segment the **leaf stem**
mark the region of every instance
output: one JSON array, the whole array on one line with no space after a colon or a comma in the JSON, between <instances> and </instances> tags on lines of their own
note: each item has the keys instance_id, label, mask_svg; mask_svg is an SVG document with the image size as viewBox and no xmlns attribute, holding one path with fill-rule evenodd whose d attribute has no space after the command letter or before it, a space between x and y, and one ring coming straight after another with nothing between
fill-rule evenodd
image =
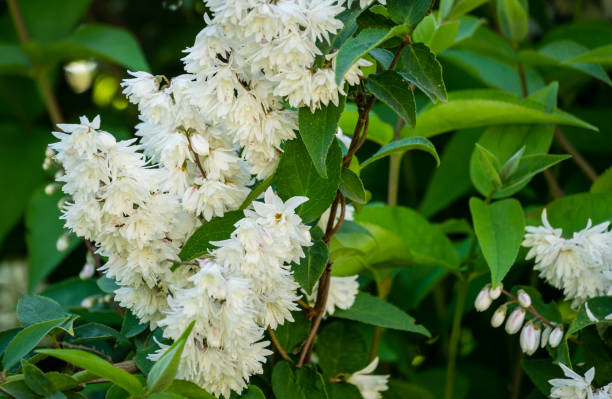
<instances>
[{"instance_id":1,"label":"leaf stem","mask_svg":"<svg viewBox=\"0 0 612 399\"><path fill-rule=\"evenodd\" d=\"M557 127L556 127L554 132L555 138L560 145L565 151L571 155L573 160L581 170L591 181L595 181L597 179L598 175L594 169L574 145L570 142L562 131Z\"/></svg>"},{"instance_id":2,"label":"leaf stem","mask_svg":"<svg viewBox=\"0 0 612 399\"><path fill-rule=\"evenodd\" d=\"M458 348L461 332L461 323L469 282L463 279L458 281L458 285L457 300L453 318L449 347L448 359L444 399L452 399L454 394L454 388Z\"/></svg>"},{"instance_id":3,"label":"leaf stem","mask_svg":"<svg viewBox=\"0 0 612 399\"><path fill-rule=\"evenodd\" d=\"M274 346L276 350L283 359L289 362L293 362L292 361L291 359L283 348L275 334L273 330L269 327L268 327L267 331Z\"/></svg>"},{"instance_id":4,"label":"leaf stem","mask_svg":"<svg viewBox=\"0 0 612 399\"><path fill-rule=\"evenodd\" d=\"M398 201L399 183L401 162L404 152L391 154L389 166L388 188L387 197L387 204L390 206L396 206ZM404 125L404 122L402 118L398 118L398 120L394 130L394 141L400 140L400 133Z\"/></svg>"}]
</instances>

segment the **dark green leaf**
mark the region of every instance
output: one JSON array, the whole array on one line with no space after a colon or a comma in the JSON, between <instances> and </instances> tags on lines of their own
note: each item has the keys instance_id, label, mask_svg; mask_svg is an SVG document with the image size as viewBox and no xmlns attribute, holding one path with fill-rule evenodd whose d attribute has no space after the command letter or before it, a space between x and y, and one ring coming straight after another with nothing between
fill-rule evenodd
<instances>
[{"instance_id":1,"label":"dark green leaf","mask_svg":"<svg viewBox=\"0 0 612 399\"><path fill-rule=\"evenodd\" d=\"M502 281L516 259L523 237L525 222L522 207L516 199L508 199L496 202L492 204L487 204L478 198L472 197L469 203L476 235L490 270L492 283L495 287Z\"/></svg>"},{"instance_id":2,"label":"dark green leaf","mask_svg":"<svg viewBox=\"0 0 612 399\"><path fill-rule=\"evenodd\" d=\"M7 346L4 354L3 363L4 370L8 370L16 364L26 355L54 328L64 325L71 317L64 317L54 320L46 321L30 325L19 332Z\"/></svg>"},{"instance_id":3,"label":"dark green leaf","mask_svg":"<svg viewBox=\"0 0 612 399\"><path fill-rule=\"evenodd\" d=\"M25 221L27 230L26 239L30 264L28 278L28 291L32 292L61 262L75 248L80 244L81 239L71 235L69 248L61 252L56 249L56 242L66 231L63 226L63 222L60 218L61 212L56 205L64 195L61 191L53 195L45 194L43 186L33 193L27 208Z\"/></svg>"},{"instance_id":4,"label":"dark green leaf","mask_svg":"<svg viewBox=\"0 0 612 399\"><path fill-rule=\"evenodd\" d=\"M427 46L421 43L416 43L406 48L403 52L401 58L404 70L400 73L404 78L413 83L429 97L434 102L438 100L447 101L447 95L445 85L443 80L442 67L436 57Z\"/></svg>"},{"instance_id":5,"label":"dark green leaf","mask_svg":"<svg viewBox=\"0 0 612 399\"><path fill-rule=\"evenodd\" d=\"M341 182L340 189L343 195L347 198L351 200L360 204L365 204L367 201L367 197L365 189L362 182L360 178L356 173L351 170L346 168L342 168L341 175Z\"/></svg>"},{"instance_id":6,"label":"dark green leaf","mask_svg":"<svg viewBox=\"0 0 612 399\"><path fill-rule=\"evenodd\" d=\"M434 146L428 139L421 137L410 137L394 141L382 147L374 154L360 165L362 169L371 163L382 158L397 152L403 153L410 150L417 150L426 151L434 157L438 166L440 165L440 159Z\"/></svg>"},{"instance_id":7,"label":"dark green leaf","mask_svg":"<svg viewBox=\"0 0 612 399\"><path fill-rule=\"evenodd\" d=\"M253 188L245 200L244 200L239 209L242 210L246 209L251 203L255 200L273 183L275 178L275 174L273 174Z\"/></svg>"},{"instance_id":8,"label":"dark green leaf","mask_svg":"<svg viewBox=\"0 0 612 399\"><path fill-rule=\"evenodd\" d=\"M310 247L305 248L305 257L301 259L299 265L292 264L293 275L295 279L306 292L310 295L314 286L319 279L327 264L329 258L329 254L327 246L323 241L317 240Z\"/></svg>"},{"instance_id":9,"label":"dark green leaf","mask_svg":"<svg viewBox=\"0 0 612 399\"><path fill-rule=\"evenodd\" d=\"M352 307L346 310L339 309L334 312L334 317L358 321L367 324L375 325L387 328L417 333L430 337L431 335L425 327L415 324L415 320L410 316L390 303L378 298L363 292L359 292Z\"/></svg>"},{"instance_id":10,"label":"dark green leaf","mask_svg":"<svg viewBox=\"0 0 612 399\"><path fill-rule=\"evenodd\" d=\"M17 305L17 316L21 323L26 327L40 322L59 319L67 317L68 313L64 310L60 304L50 299L41 296L25 295L19 301Z\"/></svg>"},{"instance_id":11,"label":"dark green leaf","mask_svg":"<svg viewBox=\"0 0 612 399\"><path fill-rule=\"evenodd\" d=\"M29 389L23 380L18 380L16 381L8 382L1 385L2 389L17 399L40 399L40 396L37 395Z\"/></svg>"},{"instance_id":12,"label":"dark green leaf","mask_svg":"<svg viewBox=\"0 0 612 399\"><path fill-rule=\"evenodd\" d=\"M141 323L139 319L128 309L124 315L121 327L121 334L126 337L129 338L136 336L148 328L148 323Z\"/></svg>"},{"instance_id":13,"label":"dark green leaf","mask_svg":"<svg viewBox=\"0 0 612 399\"><path fill-rule=\"evenodd\" d=\"M606 65L607 66L612 65L612 45L607 45L598 47L588 51L580 55L574 57L568 60L568 62L573 64L582 63L590 63Z\"/></svg>"},{"instance_id":14,"label":"dark green leaf","mask_svg":"<svg viewBox=\"0 0 612 399\"><path fill-rule=\"evenodd\" d=\"M588 326L602 322L609 323L611 319L606 319L612 312L612 297L599 297L591 298L582 305L576 317L569 327L567 334L570 335ZM587 307L589 311L592 317L589 317L589 313L587 311Z\"/></svg>"},{"instance_id":15,"label":"dark green leaf","mask_svg":"<svg viewBox=\"0 0 612 399\"><path fill-rule=\"evenodd\" d=\"M292 353L294 347L302 342L307 338L310 328L310 324L306 317L305 312L301 311L292 312L293 322L286 321L283 325L278 326L275 332L277 338L282 347L289 353Z\"/></svg>"},{"instance_id":16,"label":"dark green leaf","mask_svg":"<svg viewBox=\"0 0 612 399\"><path fill-rule=\"evenodd\" d=\"M122 369L115 367L108 362L90 353L79 350L69 349L41 349L37 352L50 356L55 357L84 369L99 377L104 378L116 384L124 389L134 395L141 393L142 386L137 377L136 377Z\"/></svg>"},{"instance_id":17,"label":"dark green leaf","mask_svg":"<svg viewBox=\"0 0 612 399\"><path fill-rule=\"evenodd\" d=\"M546 395L549 395L552 387L548 381L555 378L563 378L563 373L561 368L557 365L553 364L551 360L547 359L530 359L524 358L521 362L521 366L527 375L540 392Z\"/></svg>"},{"instance_id":18,"label":"dark green leaf","mask_svg":"<svg viewBox=\"0 0 612 399\"><path fill-rule=\"evenodd\" d=\"M408 383L403 381L395 380L391 380L389 383L389 390L385 392L384 399L402 399L406 398L415 399L436 399L436 396L432 393L426 388L422 386L415 383ZM454 397L460 397L458 394Z\"/></svg>"},{"instance_id":19,"label":"dark green leaf","mask_svg":"<svg viewBox=\"0 0 612 399\"><path fill-rule=\"evenodd\" d=\"M182 380L178 380L173 381L167 391L173 393L183 396L190 399L214 399L215 397L202 389L197 385L190 381Z\"/></svg>"},{"instance_id":20,"label":"dark green leaf","mask_svg":"<svg viewBox=\"0 0 612 399\"><path fill-rule=\"evenodd\" d=\"M103 294L96 283L96 279L91 279L83 280L78 277L73 277L66 280L47 286L41 293L42 296L48 297L58 302L66 309L80 307L82 300L88 297Z\"/></svg>"},{"instance_id":21,"label":"dark green leaf","mask_svg":"<svg viewBox=\"0 0 612 399\"><path fill-rule=\"evenodd\" d=\"M406 24L410 26L414 26L418 24L428 12L431 1L429 0L413 0L409 1L403 0L387 0L387 7L390 15L394 22L398 24Z\"/></svg>"},{"instance_id":22,"label":"dark green leaf","mask_svg":"<svg viewBox=\"0 0 612 399\"><path fill-rule=\"evenodd\" d=\"M187 261L193 259L205 254L210 250L216 248L209 242L222 240L228 238L231 233L235 230L234 224L244 216L243 211L238 210L227 212L221 217L216 217L205 223L196 230L187 241L179 254L180 260Z\"/></svg>"},{"instance_id":23,"label":"dark green leaf","mask_svg":"<svg viewBox=\"0 0 612 399\"><path fill-rule=\"evenodd\" d=\"M612 221L612 192L604 193L583 193L566 196L553 202L546 207L548 218L552 226L563 229L563 235L566 237L571 237L573 233L585 228L590 218L594 225L607 221Z\"/></svg>"},{"instance_id":24,"label":"dark green leaf","mask_svg":"<svg viewBox=\"0 0 612 399\"><path fill-rule=\"evenodd\" d=\"M317 171L322 177L327 178L326 161L328 152L338 130L338 122L344 108L346 97L342 96L337 106L331 103L327 106L323 106L313 113L308 107L302 107L299 111L299 133L306 148Z\"/></svg>"},{"instance_id":25,"label":"dark green leaf","mask_svg":"<svg viewBox=\"0 0 612 399\"><path fill-rule=\"evenodd\" d=\"M59 39L70 33L86 12L92 0L29 0L19 2L20 9L27 29L31 38L37 41L44 42Z\"/></svg>"},{"instance_id":26,"label":"dark green leaf","mask_svg":"<svg viewBox=\"0 0 612 399\"><path fill-rule=\"evenodd\" d=\"M316 352L319 360L319 365L323 372L324 376L332 377L340 373L352 373L365 367L368 362L368 353L366 341L360 330L351 323L335 321L325 326L321 331L317 340Z\"/></svg>"},{"instance_id":27,"label":"dark green leaf","mask_svg":"<svg viewBox=\"0 0 612 399\"><path fill-rule=\"evenodd\" d=\"M161 392L171 385L175 377L178 370L179 364L184 347L196 321L193 321L182 334L164 353L152 368L148 374L147 379L148 392L150 393Z\"/></svg>"},{"instance_id":28,"label":"dark green leaf","mask_svg":"<svg viewBox=\"0 0 612 399\"><path fill-rule=\"evenodd\" d=\"M593 183L590 189L590 193L601 193L608 192L612 191L612 166L603 172Z\"/></svg>"},{"instance_id":29,"label":"dark green leaf","mask_svg":"<svg viewBox=\"0 0 612 399\"><path fill-rule=\"evenodd\" d=\"M497 0L497 15L500 27L505 36L510 39L513 43L517 43L521 41L526 37L528 28L528 13L526 9L526 2L519 0Z\"/></svg>"},{"instance_id":30,"label":"dark green leaf","mask_svg":"<svg viewBox=\"0 0 612 399\"><path fill-rule=\"evenodd\" d=\"M159 392L147 396L148 398L153 399L187 399L186 397L174 393L168 392Z\"/></svg>"},{"instance_id":31,"label":"dark green leaf","mask_svg":"<svg viewBox=\"0 0 612 399\"><path fill-rule=\"evenodd\" d=\"M276 364L272 373L272 389L277 399L328 399L323 378L311 365L306 365L294 371L287 362L283 361Z\"/></svg>"},{"instance_id":32,"label":"dark green leaf","mask_svg":"<svg viewBox=\"0 0 612 399\"><path fill-rule=\"evenodd\" d=\"M297 212L302 218L305 223L309 223L317 219L333 202L340 182L341 158L341 150L339 144L334 141L327 156L327 179L322 178L317 172L301 139L297 138L286 143L284 147L284 153L280 161L277 171L276 189L280 197L285 201L294 196L304 196L310 199L297 208Z\"/></svg>"},{"instance_id":33,"label":"dark green leaf","mask_svg":"<svg viewBox=\"0 0 612 399\"><path fill-rule=\"evenodd\" d=\"M254 385L249 385L246 391L244 391L239 395L234 394L236 393L232 393L231 399L266 399L264 394L260 388Z\"/></svg>"},{"instance_id":34,"label":"dark green leaf","mask_svg":"<svg viewBox=\"0 0 612 399\"><path fill-rule=\"evenodd\" d=\"M107 277L101 277L96 280L96 281L99 288L105 293L110 294L114 294L115 291L121 287L116 283L116 281L115 280Z\"/></svg>"},{"instance_id":35,"label":"dark green leaf","mask_svg":"<svg viewBox=\"0 0 612 399\"><path fill-rule=\"evenodd\" d=\"M29 389L37 394L45 397L53 394L56 390L52 383L46 378L44 373L37 367L29 362L22 359L21 364L24 375L24 380Z\"/></svg>"},{"instance_id":36,"label":"dark green leaf","mask_svg":"<svg viewBox=\"0 0 612 399\"><path fill-rule=\"evenodd\" d=\"M74 337L69 341L76 344L93 340L102 340L113 339L120 340L124 339L120 333L114 329L106 325L93 322L88 323L77 326L74 330Z\"/></svg>"},{"instance_id":37,"label":"dark green leaf","mask_svg":"<svg viewBox=\"0 0 612 399\"><path fill-rule=\"evenodd\" d=\"M394 71L387 70L373 75L369 75L366 81L366 88L380 100L388 106L394 111L411 127L415 125L416 117L416 106L413 92L408 82L401 75Z\"/></svg>"},{"instance_id":38,"label":"dark green leaf","mask_svg":"<svg viewBox=\"0 0 612 399\"><path fill-rule=\"evenodd\" d=\"M16 44L10 44L0 44L0 53L3 55L0 61L0 74L13 74L26 75L30 67L31 67L30 62L26 54L22 50L20 46Z\"/></svg>"},{"instance_id":39,"label":"dark green leaf","mask_svg":"<svg viewBox=\"0 0 612 399\"><path fill-rule=\"evenodd\" d=\"M6 348L18 332L22 330L22 328L11 328L13 329L9 329L2 331L0 331L0 356L3 354Z\"/></svg>"},{"instance_id":40,"label":"dark green leaf","mask_svg":"<svg viewBox=\"0 0 612 399\"><path fill-rule=\"evenodd\" d=\"M363 399L363 397L360 393L358 389L355 385L347 383L334 383L328 382L326 388L328 393L329 399Z\"/></svg>"}]
</instances>

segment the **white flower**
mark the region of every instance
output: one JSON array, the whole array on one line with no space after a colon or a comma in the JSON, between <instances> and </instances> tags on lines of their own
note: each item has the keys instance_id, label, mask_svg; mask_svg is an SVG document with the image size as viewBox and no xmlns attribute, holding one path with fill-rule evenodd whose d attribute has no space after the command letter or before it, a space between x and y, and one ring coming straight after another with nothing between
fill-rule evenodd
<instances>
[{"instance_id":1,"label":"white flower","mask_svg":"<svg viewBox=\"0 0 612 399\"><path fill-rule=\"evenodd\" d=\"M540 326L532 321L529 321L523 328L520 335L520 345L522 350L526 355L531 356L538 348L540 344L541 330Z\"/></svg>"},{"instance_id":2,"label":"white flower","mask_svg":"<svg viewBox=\"0 0 612 399\"><path fill-rule=\"evenodd\" d=\"M367 366L363 369L354 373L348 378L347 382L356 386L364 399L378 399L382 398L381 392L388 390L388 384L389 375L369 375L374 372L378 364L378 356Z\"/></svg>"},{"instance_id":3,"label":"white flower","mask_svg":"<svg viewBox=\"0 0 612 399\"><path fill-rule=\"evenodd\" d=\"M567 378L565 379L552 379L547 382L552 385L551 392L551 398L564 399L591 399L593 396L593 390L591 386L595 373L595 369L591 368L586 372L584 377L582 377L561 363L559 364Z\"/></svg>"},{"instance_id":4,"label":"white flower","mask_svg":"<svg viewBox=\"0 0 612 399\"><path fill-rule=\"evenodd\" d=\"M354 275L345 277L331 276L330 279L328 295L325 310L325 315L332 315L336 309L349 309L353 304L358 292L359 284L357 281L358 275ZM312 294L307 296L308 301L312 306L316 300L318 291L318 281L313 288Z\"/></svg>"}]
</instances>

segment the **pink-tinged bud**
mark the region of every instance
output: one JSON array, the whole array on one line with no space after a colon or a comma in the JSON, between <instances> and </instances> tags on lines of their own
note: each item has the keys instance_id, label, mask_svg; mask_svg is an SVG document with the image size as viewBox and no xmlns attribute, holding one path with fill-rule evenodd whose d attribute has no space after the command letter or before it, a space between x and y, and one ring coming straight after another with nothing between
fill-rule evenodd
<instances>
[{"instance_id":1,"label":"pink-tinged bud","mask_svg":"<svg viewBox=\"0 0 612 399\"><path fill-rule=\"evenodd\" d=\"M519 289L517 294L517 298L520 305L521 306L525 308L529 308L531 305L531 297L524 290L520 289Z\"/></svg>"},{"instance_id":2,"label":"pink-tinged bud","mask_svg":"<svg viewBox=\"0 0 612 399\"><path fill-rule=\"evenodd\" d=\"M550 334L549 340L548 341L551 347L555 348L560 344L562 339L564 335L564 331L562 326L557 326Z\"/></svg>"},{"instance_id":3,"label":"pink-tinged bud","mask_svg":"<svg viewBox=\"0 0 612 399\"><path fill-rule=\"evenodd\" d=\"M506 317L507 311L507 305L503 304L505 305L500 306L494 313L491 319L491 323L492 327L496 328L502 325Z\"/></svg>"},{"instance_id":4,"label":"pink-tinged bud","mask_svg":"<svg viewBox=\"0 0 612 399\"><path fill-rule=\"evenodd\" d=\"M495 300L499 298L502 292L503 288L503 284L501 283L499 283L495 288L491 288L489 292L489 294L492 300Z\"/></svg>"},{"instance_id":5,"label":"pink-tinged bud","mask_svg":"<svg viewBox=\"0 0 612 399\"><path fill-rule=\"evenodd\" d=\"M89 279L90 278L94 275L95 271L95 266L89 263L86 263L79 274L79 278L83 280Z\"/></svg>"},{"instance_id":6,"label":"pink-tinged bud","mask_svg":"<svg viewBox=\"0 0 612 399\"><path fill-rule=\"evenodd\" d=\"M182 202L183 207L186 211L191 212L197 211L196 210L198 203L199 196L197 194L198 188L197 186L193 186L187 189L183 195Z\"/></svg>"},{"instance_id":7,"label":"pink-tinged bud","mask_svg":"<svg viewBox=\"0 0 612 399\"><path fill-rule=\"evenodd\" d=\"M512 312L508 318L505 325L505 329L507 333L511 335L517 333L521 328L523 324L525 317L526 312L524 308L519 307Z\"/></svg>"},{"instance_id":8,"label":"pink-tinged bud","mask_svg":"<svg viewBox=\"0 0 612 399\"><path fill-rule=\"evenodd\" d=\"M199 134L193 134L190 139L191 143L193 149L197 154L205 156L209 154L210 149L209 144L206 138Z\"/></svg>"},{"instance_id":9,"label":"pink-tinged bud","mask_svg":"<svg viewBox=\"0 0 612 399\"><path fill-rule=\"evenodd\" d=\"M541 348L545 348L548 343L549 337L551 333L552 330L550 326L547 325L544 329L541 336L541 342L540 344Z\"/></svg>"},{"instance_id":10,"label":"pink-tinged bud","mask_svg":"<svg viewBox=\"0 0 612 399\"><path fill-rule=\"evenodd\" d=\"M489 294L489 286L487 285L480 291L475 301L474 305L477 311L480 312L487 310L490 306L492 302L492 301Z\"/></svg>"},{"instance_id":11,"label":"pink-tinged bud","mask_svg":"<svg viewBox=\"0 0 612 399\"><path fill-rule=\"evenodd\" d=\"M540 343L540 339L541 331L539 326L530 321L523 328L521 332L520 339L520 345L524 353L530 356L536 351Z\"/></svg>"},{"instance_id":12,"label":"pink-tinged bud","mask_svg":"<svg viewBox=\"0 0 612 399\"><path fill-rule=\"evenodd\" d=\"M81 307L88 309L92 307L93 307L94 303L93 299L88 297L88 298L83 299L81 302Z\"/></svg>"}]
</instances>

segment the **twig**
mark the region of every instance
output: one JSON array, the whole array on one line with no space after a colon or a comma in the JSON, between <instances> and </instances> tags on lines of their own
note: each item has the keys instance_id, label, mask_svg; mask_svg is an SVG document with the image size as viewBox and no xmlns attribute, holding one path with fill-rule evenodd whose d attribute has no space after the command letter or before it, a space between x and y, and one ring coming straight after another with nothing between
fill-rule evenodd
<instances>
[{"instance_id":1,"label":"twig","mask_svg":"<svg viewBox=\"0 0 612 399\"><path fill-rule=\"evenodd\" d=\"M300 299L301 300L297 300L298 305L300 305L304 310L309 311L313 309L304 301Z\"/></svg>"},{"instance_id":2,"label":"twig","mask_svg":"<svg viewBox=\"0 0 612 399\"><path fill-rule=\"evenodd\" d=\"M454 396L455 375L459 341L460 341L461 329L461 322L469 283L465 280L460 280L458 288L457 299L454 312L450 339L449 344L448 362L447 367L445 390L445 399L452 399Z\"/></svg>"},{"instance_id":3,"label":"twig","mask_svg":"<svg viewBox=\"0 0 612 399\"><path fill-rule=\"evenodd\" d=\"M562 197L565 195L563 190L551 172L550 169L547 169L543 171L543 175L546 181L549 188L550 192L554 199L557 199Z\"/></svg>"},{"instance_id":4,"label":"twig","mask_svg":"<svg viewBox=\"0 0 612 399\"><path fill-rule=\"evenodd\" d=\"M291 363L291 359L282 347L282 346L278 340L274 332L269 326L267 330L268 332L271 340L275 348L281 357L285 360Z\"/></svg>"},{"instance_id":5,"label":"twig","mask_svg":"<svg viewBox=\"0 0 612 399\"><path fill-rule=\"evenodd\" d=\"M560 145L565 151L571 155L573 160L582 171L591 181L595 181L597 179L598 175L594 169L582 155L573 145L567 138L563 132L556 126L554 134L556 139Z\"/></svg>"},{"instance_id":6,"label":"twig","mask_svg":"<svg viewBox=\"0 0 612 399\"><path fill-rule=\"evenodd\" d=\"M95 252L95 250L92 243L88 240L84 240L86 245L87 249L92 256L94 260L96 266L96 270L98 270L102 265L101 256Z\"/></svg>"},{"instance_id":7,"label":"twig","mask_svg":"<svg viewBox=\"0 0 612 399\"><path fill-rule=\"evenodd\" d=\"M206 178L206 173L203 168L199 159L199 156L193 149L190 138L188 132L185 133L188 141L188 147L194 156L194 161L196 164L201 173L203 178Z\"/></svg>"}]
</instances>

